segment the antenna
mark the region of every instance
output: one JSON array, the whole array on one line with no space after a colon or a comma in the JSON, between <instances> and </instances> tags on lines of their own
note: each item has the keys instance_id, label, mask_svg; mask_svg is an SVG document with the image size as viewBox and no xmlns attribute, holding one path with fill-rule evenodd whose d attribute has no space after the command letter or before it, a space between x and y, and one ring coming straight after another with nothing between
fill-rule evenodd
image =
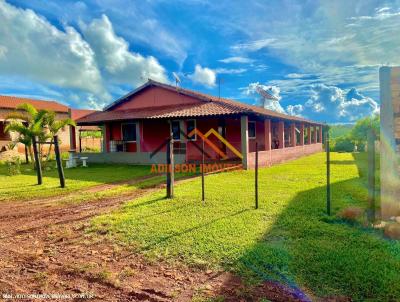
<instances>
[{"instance_id":1,"label":"antenna","mask_svg":"<svg viewBox=\"0 0 400 302\"><path fill-rule=\"evenodd\" d=\"M218 97L220 100L221 94L221 84L224 83L224 79L220 77L218 77Z\"/></svg>"},{"instance_id":2,"label":"antenna","mask_svg":"<svg viewBox=\"0 0 400 302\"><path fill-rule=\"evenodd\" d=\"M277 100L279 99L273 95L265 90L259 85L257 85L256 90L264 99L268 99Z\"/></svg>"},{"instance_id":3,"label":"antenna","mask_svg":"<svg viewBox=\"0 0 400 302\"><path fill-rule=\"evenodd\" d=\"M176 87L178 87L178 83L182 82L181 81L181 80L177 73L176 72L172 72L174 79L175 79Z\"/></svg>"}]
</instances>

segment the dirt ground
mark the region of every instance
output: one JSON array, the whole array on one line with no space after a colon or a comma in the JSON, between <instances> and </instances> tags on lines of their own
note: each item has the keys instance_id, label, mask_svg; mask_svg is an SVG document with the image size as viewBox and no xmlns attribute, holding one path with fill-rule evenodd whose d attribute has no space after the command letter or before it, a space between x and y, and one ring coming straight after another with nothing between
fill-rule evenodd
<instances>
[{"instance_id":1,"label":"dirt ground","mask_svg":"<svg viewBox=\"0 0 400 302\"><path fill-rule=\"evenodd\" d=\"M259 301L262 297L272 301L308 301L304 297L300 298L286 288L273 283L266 283L256 288L249 289L244 286L240 279L226 272L198 271L179 265L172 266L165 263L150 262L127 247L107 240L105 234L86 233L91 217L117 209L122 203L148 193L157 188L147 188L111 198L76 204L61 204L56 202L59 197L19 202L0 202L0 301L11 301L7 295L28 294L64 294L64 298L54 296L46 301L66 301L66 297L71 301L145 301L201 301L205 297L224 297L224 301ZM82 195L109 189L113 186L104 185L81 191ZM22 301L39 301L33 295Z\"/></svg>"}]
</instances>

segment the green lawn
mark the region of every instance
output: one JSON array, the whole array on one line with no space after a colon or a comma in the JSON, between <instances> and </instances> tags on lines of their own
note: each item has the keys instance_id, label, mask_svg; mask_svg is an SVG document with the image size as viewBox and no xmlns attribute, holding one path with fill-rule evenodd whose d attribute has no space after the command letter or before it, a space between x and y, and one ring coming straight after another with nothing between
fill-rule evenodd
<instances>
[{"instance_id":1,"label":"green lawn","mask_svg":"<svg viewBox=\"0 0 400 302\"><path fill-rule=\"evenodd\" d=\"M53 167L51 171L43 171L43 184L39 186L37 183L36 172L32 169L32 165L21 165L21 175L7 176L7 167L4 165L0 165L0 202L6 200L20 200L45 197L63 194L96 185L118 181L137 178L143 176L148 175L150 171L150 166L114 165L92 164L87 168L82 168L64 169L66 180L66 188L60 188L58 175L54 162L49 165Z\"/></svg>"},{"instance_id":2,"label":"green lawn","mask_svg":"<svg viewBox=\"0 0 400 302\"><path fill-rule=\"evenodd\" d=\"M209 267L234 271L243 276L245 280L275 280L310 291L317 296L344 295L359 301L392 301L400 297L400 244L383 239L380 233L345 223L338 218L325 216L325 155L321 153L273 167L260 169L260 209L254 210L254 171L237 171L206 176L206 204L202 206L200 179L195 179L176 186L174 200L164 199L164 190L127 203L120 211L96 218L93 222L93 230L108 230L108 236L128 243L135 250L146 255L151 259L161 259L173 262L182 262L202 269ZM353 205L365 207L367 198L366 177L366 155L361 154L332 153L332 195L334 215L342 208Z\"/></svg>"}]
</instances>

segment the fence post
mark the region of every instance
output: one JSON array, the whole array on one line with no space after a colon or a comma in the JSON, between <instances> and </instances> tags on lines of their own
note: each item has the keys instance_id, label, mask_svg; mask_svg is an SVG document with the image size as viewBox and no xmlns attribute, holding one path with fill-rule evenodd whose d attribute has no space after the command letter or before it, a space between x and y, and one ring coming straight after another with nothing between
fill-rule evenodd
<instances>
[{"instance_id":1,"label":"fence post","mask_svg":"<svg viewBox=\"0 0 400 302\"><path fill-rule=\"evenodd\" d=\"M327 180L326 197L326 201L327 213L330 217L331 213L331 197L330 170L330 143L329 126L327 126L326 129L326 137L325 141L326 153L326 168Z\"/></svg>"},{"instance_id":2,"label":"fence post","mask_svg":"<svg viewBox=\"0 0 400 302\"><path fill-rule=\"evenodd\" d=\"M54 144L55 154L57 165L57 166L59 177L61 189L65 187L65 178L62 163L59 147L59 144L58 137L56 134L54 137Z\"/></svg>"},{"instance_id":3,"label":"fence post","mask_svg":"<svg viewBox=\"0 0 400 302\"><path fill-rule=\"evenodd\" d=\"M40 158L38 153L36 137L34 135L32 138L33 149L34 153L35 163L37 174L38 185L41 185L42 183L42 174Z\"/></svg>"},{"instance_id":4,"label":"fence post","mask_svg":"<svg viewBox=\"0 0 400 302\"><path fill-rule=\"evenodd\" d=\"M167 150L166 154L167 158L166 157L167 163L167 198L173 198L174 174L174 166L173 147L173 140L171 137L167 142Z\"/></svg>"},{"instance_id":5,"label":"fence post","mask_svg":"<svg viewBox=\"0 0 400 302\"><path fill-rule=\"evenodd\" d=\"M375 219L375 164L375 144L376 136L374 131L371 127L368 132L367 137L367 141L368 163L368 202L369 206L368 215L368 220L372 223Z\"/></svg>"},{"instance_id":6,"label":"fence post","mask_svg":"<svg viewBox=\"0 0 400 302\"><path fill-rule=\"evenodd\" d=\"M204 173L205 163L204 146L204 138L202 141L202 161L201 172L202 190L202 200L204 206L205 196L205 184Z\"/></svg>"},{"instance_id":7,"label":"fence post","mask_svg":"<svg viewBox=\"0 0 400 302\"><path fill-rule=\"evenodd\" d=\"M255 209L258 209L258 143L256 142L255 146L256 150L255 159Z\"/></svg>"}]
</instances>

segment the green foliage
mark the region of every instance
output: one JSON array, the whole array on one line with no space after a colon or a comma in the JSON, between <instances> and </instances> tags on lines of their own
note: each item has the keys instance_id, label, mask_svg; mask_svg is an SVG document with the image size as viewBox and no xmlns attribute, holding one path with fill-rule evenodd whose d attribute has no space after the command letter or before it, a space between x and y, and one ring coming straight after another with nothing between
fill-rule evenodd
<instances>
[{"instance_id":1,"label":"green foliage","mask_svg":"<svg viewBox=\"0 0 400 302\"><path fill-rule=\"evenodd\" d=\"M21 174L21 161L19 157L17 155L10 160L6 161L7 171L7 175L12 176Z\"/></svg>"},{"instance_id":2,"label":"green foliage","mask_svg":"<svg viewBox=\"0 0 400 302\"><path fill-rule=\"evenodd\" d=\"M102 138L102 131L98 130L100 131L82 131L80 132L80 136L83 138Z\"/></svg>"},{"instance_id":3,"label":"green foliage","mask_svg":"<svg viewBox=\"0 0 400 302\"><path fill-rule=\"evenodd\" d=\"M350 134L353 125L331 125L330 124L329 129L330 138L334 140L339 137L348 136L346 135Z\"/></svg>"},{"instance_id":4,"label":"green foliage","mask_svg":"<svg viewBox=\"0 0 400 302\"><path fill-rule=\"evenodd\" d=\"M332 151L341 152L354 152L355 146L354 142L353 142L349 136L343 136L336 138L333 142L333 146L331 146L332 150L331 148Z\"/></svg>"},{"instance_id":5,"label":"green foliage","mask_svg":"<svg viewBox=\"0 0 400 302\"><path fill-rule=\"evenodd\" d=\"M369 130L373 128L378 140L380 135L380 117L377 115L372 117L368 117L358 120L354 126L350 127L351 126L338 125L330 126L331 144L331 150L339 152L354 152L356 148L356 150L360 152L365 151L367 142L367 138Z\"/></svg>"},{"instance_id":6,"label":"green foliage","mask_svg":"<svg viewBox=\"0 0 400 302\"><path fill-rule=\"evenodd\" d=\"M164 190L134 200L125 204L119 211L98 217L93 222L93 231L103 230L107 237L126 242L137 252L153 259L161 259L172 262L182 262L197 268L215 267L237 272L246 280L274 280L284 283L290 282L320 297L336 295L348 297L354 301L395 301L400 294L400 242L388 242L377 232L330 219L325 213L325 187L326 177L325 154L321 153L273 167L259 169L259 210L254 210L254 171L236 171L205 176L206 200L204 206L201 201L201 180L197 179L176 185L174 199L166 199ZM367 154L332 153L331 179L332 187L333 215L350 206L367 207Z\"/></svg>"}]
</instances>

